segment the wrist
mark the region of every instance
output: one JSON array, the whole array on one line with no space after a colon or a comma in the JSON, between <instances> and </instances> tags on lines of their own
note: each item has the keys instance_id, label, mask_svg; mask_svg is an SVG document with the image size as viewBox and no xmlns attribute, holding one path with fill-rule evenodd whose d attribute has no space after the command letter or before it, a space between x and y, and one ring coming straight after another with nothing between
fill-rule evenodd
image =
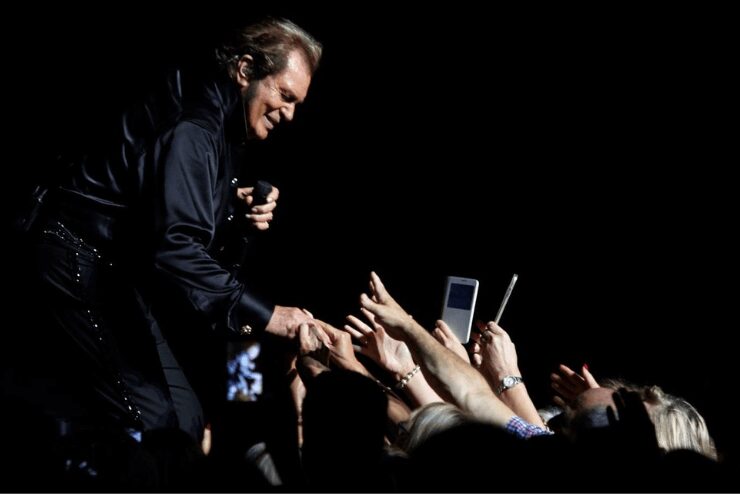
<instances>
[{"instance_id":1,"label":"wrist","mask_svg":"<svg viewBox=\"0 0 740 494\"><path fill-rule=\"evenodd\" d=\"M497 385L500 384L503 379L508 376L520 376L522 375L517 366L512 368L498 369L491 369L490 376Z\"/></svg>"},{"instance_id":2,"label":"wrist","mask_svg":"<svg viewBox=\"0 0 740 494\"><path fill-rule=\"evenodd\" d=\"M521 376L517 375L506 375L500 380L498 385L496 389L496 393L499 397L505 392L510 389L520 384L523 384L523 380Z\"/></svg>"},{"instance_id":3,"label":"wrist","mask_svg":"<svg viewBox=\"0 0 740 494\"><path fill-rule=\"evenodd\" d=\"M364 365L358 361L352 362L347 362L346 369L351 371L356 372L367 377L373 377Z\"/></svg>"},{"instance_id":4,"label":"wrist","mask_svg":"<svg viewBox=\"0 0 740 494\"><path fill-rule=\"evenodd\" d=\"M245 291L241 295L236 304L229 313L228 318L228 324L231 329L241 336L254 336L261 333L266 330L272 319L275 314L277 307L264 301L257 297Z\"/></svg>"},{"instance_id":5,"label":"wrist","mask_svg":"<svg viewBox=\"0 0 740 494\"><path fill-rule=\"evenodd\" d=\"M396 389L404 389L415 375L420 372L420 365L416 365L412 370L407 373L397 381L396 386L395 384Z\"/></svg>"},{"instance_id":6,"label":"wrist","mask_svg":"<svg viewBox=\"0 0 740 494\"><path fill-rule=\"evenodd\" d=\"M399 370L393 371L393 377L395 380L397 382L403 379L407 375L415 369L416 365L413 361L408 365L402 365L398 367ZM406 369L405 371L401 369Z\"/></svg>"}]
</instances>

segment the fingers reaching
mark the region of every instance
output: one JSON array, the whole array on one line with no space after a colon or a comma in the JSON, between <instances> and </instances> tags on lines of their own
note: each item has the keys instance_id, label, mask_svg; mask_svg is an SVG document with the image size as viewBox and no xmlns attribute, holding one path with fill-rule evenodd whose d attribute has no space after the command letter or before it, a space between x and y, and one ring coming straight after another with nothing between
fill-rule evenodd
<instances>
[{"instance_id":1,"label":"fingers reaching","mask_svg":"<svg viewBox=\"0 0 740 494\"><path fill-rule=\"evenodd\" d=\"M350 334L354 339L360 340L364 337L363 333L360 332L348 324L343 325L343 330Z\"/></svg>"},{"instance_id":2,"label":"fingers reaching","mask_svg":"<svg viewBox=\"0 0 740 494\"><path fill-rule=\"evenodd\" d=\"M389 296L379 276L373 271L371 273L371 282L370 282L372 293L375 299L379 302L385 302L385 299Z\"/></svg>"},{"instance_id":3,"label":"fingers reaching","mask_svg":"<svg viewBox=\"0 0 740 494\"><path fill-rule=\"evenodd\" d=\"M372 333L373 329L357 317L349 314L346 318L348 322L350 322L356 329L356 330L364 335Z\"/></svg>"},{"instance_id":4,"label":"fingers reaching","mask_svg":"<svg viewBox=\"0 0 740 494\"><path fill-rule=\"evenodd\" d=\"M582 365L582 373L583 377L591 389L592 388L596 388L600 387L600 386L594 377L590 372L587 364Z\"/></svg>"},{"instance_id":5,"label":"fingers reaching","mask_svg":"<svg viewBox=\"0 0 740 494\"><path fill-rule=\"evenodd\" d=\"M560 364L557 371L550 376L552 389L560 396L561 399L567 403L572 401L580 394L590 388L597 388L599 386L595 379L588 370L587 365L582 366L583 376L574 371L566 365Z\"/></svg>"},{"instance_id":6,"label":"fingers reaching","mask_svg":"<svg viewBox=\"0 0 740 494\"><path fill-rule=\"evenodd\" d=\"M442 335L450 339L455 340L459 342L459 340L449 327L442 319L436 321L435 326L439 331Z\"/></svg>"},{"instance_id":7,"label":"fingers reaching","mask_svg":"<svg viewBox=\"0 0 740 494\"><path fill-rule=\"evenodd\" d=\"M345 324L342 329L347 333L360 344L353 344L353 350L358 353L364 353L365 350L368 344L368 337L373 332L371 328L358 318L352 315L347 315L346 320L351 324Z\"/></svg>"},{"instance_id":8,"label":"fingers reaching","mask_svg":"<svg viewBox=\"0 0 740 494\"><path fill-rule=\"evenodd\" d=\"M375 319L375 315L371 312L363 307L359 308L363 314L368 320L375 330L378 330L380 327L377 323Z\"/></svg>"},{"instance_id":9,"label":"fingers reaching","mask_svg":"<svg viewBox=\"0 0 740 494\"><path fill-rule=\"evenodd\" d=\"M374 309L375 305L377 305L367 294L363 293L361 293L360 298L360 302L361 308L365 308L369 310L370 310Z\"/></svg>"},{"instance_id":10,"label":"fingers reaching","mask_svg":"<svg viewBox=\"0 0 740 494\"><path fill-rule=\"evenodd\" d=\"M432 335L444 346L463 359L466 363L470 363L470 358L467 351L457 336L443 320L437 320L435 324L435 328L432 332Z\"/></svg>"}]
</instances>

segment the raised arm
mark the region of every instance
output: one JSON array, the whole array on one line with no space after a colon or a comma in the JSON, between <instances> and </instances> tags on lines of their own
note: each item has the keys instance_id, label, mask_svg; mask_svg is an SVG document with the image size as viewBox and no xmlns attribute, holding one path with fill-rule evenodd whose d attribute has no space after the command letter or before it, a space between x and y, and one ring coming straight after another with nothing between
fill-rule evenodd
<instances>
[{"instance_id":1,"label":"raised arm","mask_svg":"<svg viewBox=\"0 0 740 494\"><path fill-rule=\"evenodd\" d=\"M398 424L408 419L411 412L406 404L397 396L391 390L387 388L369 372L365 366L356 358L352 345L350 335L323 321L316 320L316 322L328 338L328 342L327 347L330 354L331 362L343 369L353 371L361 374L372 379L385 390L388 398L388 404L387 415L391 426L388 430L389 436L394 437Z\"/></svg>"},{"instance_id":2,"label":"raised arm","mask_svg":"<svg viewBox=\"0 0 740 494\"><path fill-rule=\"evenodd\" d=\"M480 371L503 402L514 412L528 422L542 428L546 428L529 395L524 382L520 380L514 381L515 385L508 387L504 386L505 378L512 376L521 379L521 373L518 366L518 359L516 349L507 332L491 320L483 328L481 335L473 335L480 349L481 359Z\"/></svg>"},{"instance_id":3,"label":"raised arm","mask_svg":"<svg viewBox=\"0 0 740 494\"><path fill-rule=\"evenodd\" d=\"M374 322L374 317L365 309L361 309L372 325L367 324L360 319L350 314L347 318L348 324L344 324L344 330L354 337L359 344L355 347L357 352L370 358L394 376L397 391L405 390L419 407L430 403L444 401L431 387L413 359L410 351L404 342L391 337L380 325Z\"/></svg>"},{"instance_id":4,"label":"raised arm","mask_svg":"<svg viewBox=\"0 0 740 494\"><path fill-rule=\"evenodd\" d=\"M579 395L589 389L601 387L590 372L586 363L582 367L582 375L577 373L564 364L560 364L557 372L551 374L551 386L556 394L553 399L556 404L563 408L569 404Z\"/></svg>"},{"instance_id":5,"label":"raised arm","mask_svg":"<svg viewBox=\"0 0 740 494\"><path fill-rule=\"evenodd\" d=\"M449 397L451 401L470 413L476 418L504 427L515 414L496 397L481 374L448 349L444 347L429 333L404 311L402 307L387 292L379 277L373 271L370 282L371 296L363 293L360 298L361 305L373 314L375 319L392 337L404 341L408 346L414 358L422 367L433 388L443 397Z\"/></svg>"}]
</instances>

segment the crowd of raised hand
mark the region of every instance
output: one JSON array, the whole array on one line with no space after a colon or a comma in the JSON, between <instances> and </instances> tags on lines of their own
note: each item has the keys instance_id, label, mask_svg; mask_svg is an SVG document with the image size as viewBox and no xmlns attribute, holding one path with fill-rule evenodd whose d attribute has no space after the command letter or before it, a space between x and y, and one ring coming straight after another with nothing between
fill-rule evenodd
<instances>
[{"instance_id":1,"label":"crowd of raised hand","mask_svg":"<svg viewBox=\"0 0 740 494\"><path fill-rule=\"evenodd\" d=\"M722 485L724 472L703 418L686 400L665 393L657 386L641 386L617 380L604 380L600 385L584 364L579 374L563 364L550 376L555 406L538 410L528 393L518 365L517 351L507 332L494 322L481 323L466 348L442 320L428 332L392 298L375 272L371 274L369 292L360 296L362 318L350 314L341 329L320 320L300 326L297 371L309 392L319 377L347 371L366 376L387 399L384 437L386 450L376 455L373 464L379 484L372 484L376 489L485 490L623 489L658 490L684 488L714 489ZM305 470L307 485L323 489L363 487L351 463L343 473ZM612 476L609 484L592 484L590 474L606 465L625 474ZM340 433L344 439L326 447L343 455L355 450L349 444L355 431L350 427ZM352 402L334 403L326 408L329 415L344 409L351 415ZM376 365L377 377L357 357L365 356ZM474 455L477 475L463 469L462 462L468 463ZM462 441L473 430L482 437L471 445ZM326 430L317 439L323 441L331 434ZM571 466L578 465L581 473L573 475ZM303 428L311 426L305 419L300 422ZM382 461L390 455L395 461Z\"/></svg>"},{"instance_id":2,"label":"crowd of raised hand","mask_svg":"<svg viewBox=\"0 0 740 494\"><path fill-rule=\"evenodd\" d=\"M340 328L318 318L300 325L284 376L285 400L278 403L271 414L245 426L280 431L257 443L240 442L228 428L208 431L209 445L199 445L179 430L146 431L139 442L120 434L90 436L75 456L57 443L40 455L35 448L24 457L22 445L47 443L24 442L28 437L10 435L20 467L13 474L22 475L30 464L46 474L26 485L78 490L183 490L456 491L606 491L725 490L732 478L731 467L719 459L704 419L686 400L665 393L659 386L643 386L612 379L597 381L585 365L577 372L562 364L550 377L555 404L537 407L529 396L514 344L506 331L494 322L480 323L468 344L464 346L442 320L433 329L424 328L395 301L376 274L371 273L368 293L361 293L359 314L347 316ZM59 468L59 451L65 451L64 468Z\"/></svg>"}]
</instances>

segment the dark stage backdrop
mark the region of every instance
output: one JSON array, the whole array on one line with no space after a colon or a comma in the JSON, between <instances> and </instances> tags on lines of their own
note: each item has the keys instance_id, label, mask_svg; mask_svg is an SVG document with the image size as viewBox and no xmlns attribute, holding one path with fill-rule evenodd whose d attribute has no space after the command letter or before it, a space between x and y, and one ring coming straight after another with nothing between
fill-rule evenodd
<instances>
[{"instance_id":1,"label":"dark stage backdrop","mask_svg":"<svg viewBox=\"0 0 740 494\"><path fill-rule=\"evenodd\" d=\"M728 35L720 13L680 11L657 12L534 10L482 12L476 9L400 10L375 3L334 9L243 6L223 12L187 10L168 16L121 3L115 10L72 11L67 6L5 20L25 28L7 44L6 73L10 159L6 164L11 183L24 183L81 129L123 104L133 89L168 65L209 42L223 28L264 12L287 15L325 42L325 58L307 100L291 126L255 148L250 174L274 182L282 190L277 220L261 241L252 274L281 303L308 307L316 316L340 326L344 315L356 312L371 269L379 272L391 293L428 328L439 315L445 275L475 277L481 281L477 314L483 321L493 318L512 272L521 276L501 324L516 342L523 373L538 405L548 400L548 373L560 362L577 367L586 361L596 376L622 376L639 382L656 383L696 404L722 447L729 449L730 412L727 408L737 357L730 343L738 326L730 310L738 292L734 253L736 187L729 177L737 153L726 154L730 135ZM5 195L12 205L21 188L12 185Z\"/></svg>"}]
</instances>

